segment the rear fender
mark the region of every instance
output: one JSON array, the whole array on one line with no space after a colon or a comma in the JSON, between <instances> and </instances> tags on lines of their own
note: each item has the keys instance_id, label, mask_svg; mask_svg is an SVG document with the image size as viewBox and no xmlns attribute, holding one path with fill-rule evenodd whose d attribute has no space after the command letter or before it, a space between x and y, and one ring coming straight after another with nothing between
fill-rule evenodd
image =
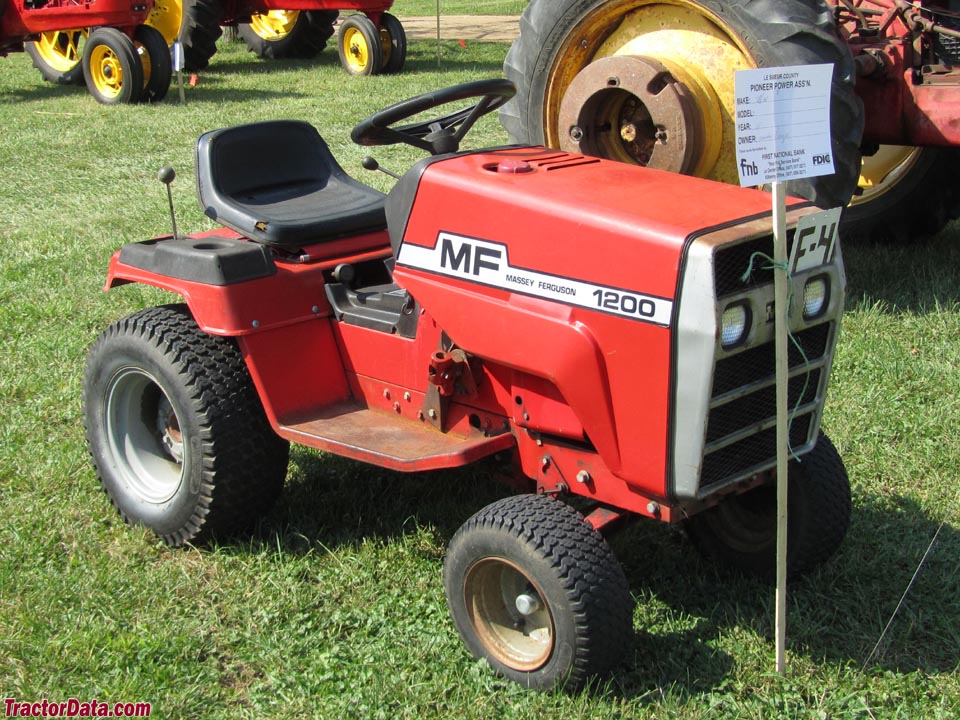
<instances>
[{"instance_id":1,"label":"rear fender","mask_svg":"<svg viewBox=\"0 0 960 720\"><path fill-rule=\"evenodd\" d=\"M270 421L275 430L323 406L350 398L350 391L331 325L331 311L323 289L323 264L286 266L279 270L270 263L269 271L258 277L219 285L176 276L125 263L122 249L112 256L104 290L130 283L141 283L177 294L184 299L198 327L209 334L236 338Z\"/></svg>"}]
</instances>

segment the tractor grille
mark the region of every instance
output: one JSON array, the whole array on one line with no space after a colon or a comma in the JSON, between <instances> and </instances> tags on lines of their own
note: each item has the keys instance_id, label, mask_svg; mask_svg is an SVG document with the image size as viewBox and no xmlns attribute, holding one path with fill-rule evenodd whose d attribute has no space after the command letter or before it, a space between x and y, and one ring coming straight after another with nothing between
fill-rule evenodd
<instances>
[{"instance_id":1,"label":"tractor grille","mask_svg":"<svg viewBox=\"0 0 960 720\"><path fill-rule=\"evenodd\" d=\"M700 494L774 466L776 459L776 371L775 342L771 340L717 360L714 370L700 480ZM789 439L792 448L800 449L812 442L826 381L834 324L831 320L794 333L794 342L788 343L788 392L791 421ZM773 269L765 258L755 257L751 276L745 282L742 277L754 253L772 254L772 237L766 236L717 250L714 267L716 295L722 297L773 283ZM788 236L788 245L793 244L793 232Z\"/></svg>"},{"instance_id":2,"label":"tractor grille","mask_svg":"<svg viewBox=\"0 0 960 720\"><path fill-rule=\"evenodd\" d=\"M716 295L720 297L774 282L774 271L769 261L762 257L755 257L750 275L746 280L741 279L750 266L751 258L755 252L773 258L773 237L769 235L722 249L717 253L715 271ZM789 257L793 244L794 232L791 228L788 232L787 243L787 256Z\"/></svg>"},{"instance_id":3,"label":"tractor grille","mask_svg":"<svg viewBox=\"0 0 960 720\"><path fill-rule=\"evenodd\" d=\"M776 424L775 345L772 341L719 360L716 365L707 428L701 479L701 492L742 478L773 465L776 458ZM792 419L789 432L790 446L796 450L812 441L813 420L820 407L825 376L823 368L828 353L833 323L828 322L793 334L807 358L791 343L788 362L790 375L788 386L789 407Z\"/></svg>"}]
</instances>

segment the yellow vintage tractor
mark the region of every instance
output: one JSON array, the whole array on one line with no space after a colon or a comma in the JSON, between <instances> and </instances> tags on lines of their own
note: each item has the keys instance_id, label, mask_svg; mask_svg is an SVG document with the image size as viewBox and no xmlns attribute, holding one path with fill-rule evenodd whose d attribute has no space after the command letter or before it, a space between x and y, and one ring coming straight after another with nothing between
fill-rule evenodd
<instances>
[{"instance_id":1,"label":"yellow vintage tractor","mask_svg":"<svg viewBox=\"0 0 960 720\"><path fill-rule=\"evenodd\" d=\"M145 23L161 33L170 46L178 39L183 47L185 70L194 71L205 68L216 51L216 42L222 34L221 25L235 25L251 52L265 59L312 58L322 51L334 33L334 26L341 10L358 11L341 22L338 38L339 54L346 72L356 75L400 72L406 57L406 36L400 21L388 12L394 0L156 0ZM90 28L45 32L26 46L35 66L48 81L64 84L83 83L83 75L80 60Z\"/></svg>"}]
</instances>

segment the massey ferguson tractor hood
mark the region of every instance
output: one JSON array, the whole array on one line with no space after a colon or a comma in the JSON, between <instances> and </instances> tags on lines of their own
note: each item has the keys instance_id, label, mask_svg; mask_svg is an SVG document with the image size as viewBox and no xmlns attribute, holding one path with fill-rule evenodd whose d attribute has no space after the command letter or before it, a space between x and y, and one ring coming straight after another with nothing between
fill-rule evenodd
<instances>
[{"instance_id":1,"label":"massey ferguson tractor hood","mask_svg":"<svg viewBox=\"0 0 960 720\"><path fill-rule=\"evenodd\" d=\"M409 171L391 192L386 212L397 264L395 275L459 346L481 357L495 357L519 371L542 377L554 384L582 421L584 433L614 473L624 478L648 478L647 490L694 499L703 492L700 479L714 366L702 360L718 352L720 328L717 297L732 290L715 277L716 256L722 255L725 275L745 272L752 254L715 252L716 246L749 236L770 253L770 195L589 157L538 148L512 148L424 161ZM732 473L717 471L716 485L742 479L744 466ZM676 358L698 356L696 367L681 367ZM693 443L671 442L673 436L697 438ZM547 351L554 360L548 367L538 360Z\"/></svg>"}]
</instances>

